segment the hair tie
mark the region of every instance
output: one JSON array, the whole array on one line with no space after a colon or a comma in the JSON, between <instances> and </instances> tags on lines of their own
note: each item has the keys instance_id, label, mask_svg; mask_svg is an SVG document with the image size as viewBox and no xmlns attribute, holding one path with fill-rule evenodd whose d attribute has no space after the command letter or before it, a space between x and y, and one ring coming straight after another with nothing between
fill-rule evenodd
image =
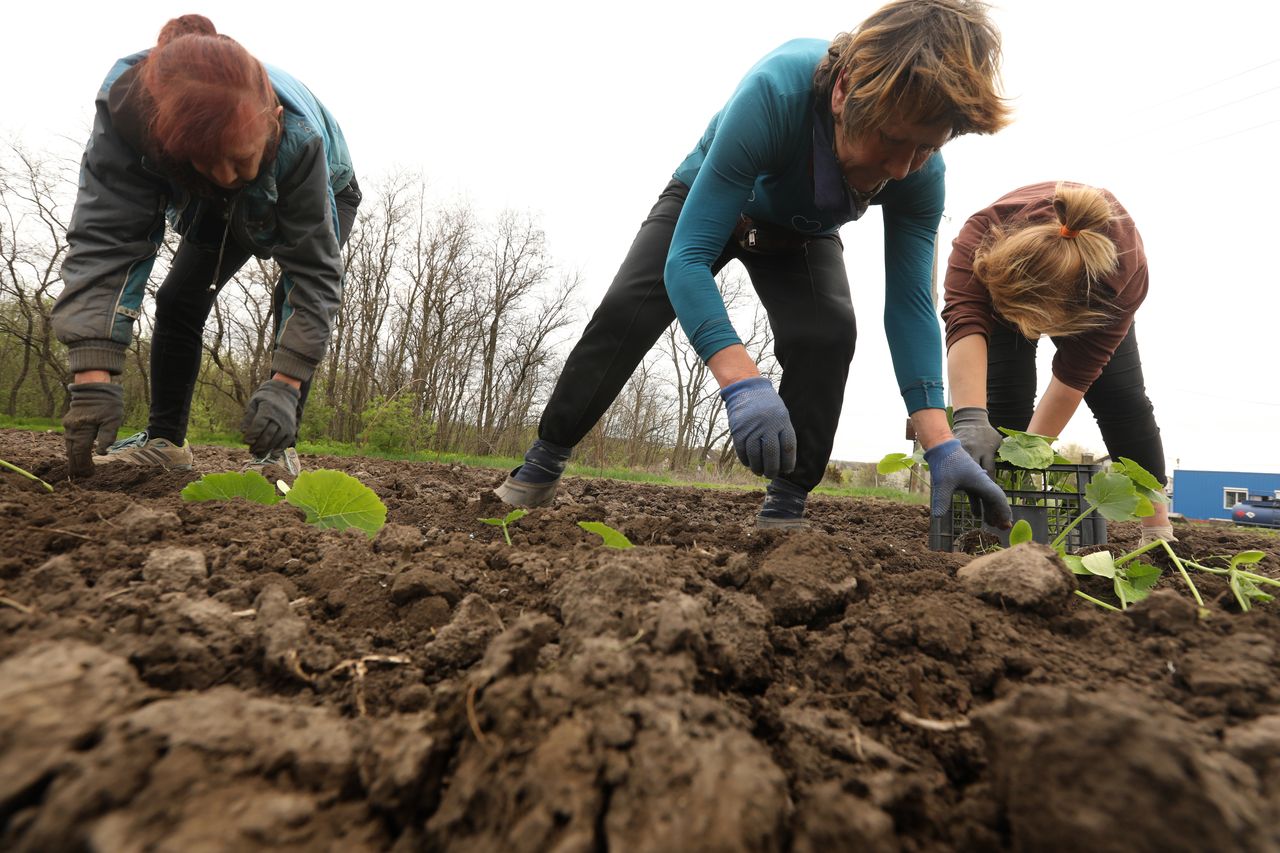
<instances>
[{"instance_id":1,"label":"hair tie","mask_svg":"<svg viewBox=\"0 0 1280 853\"><path fill-rule=\"evenodd\" d=\"M1066 224L1062 224L1060 230L1060 236L1068 239L1077 237L1081 233L1077 230L1070 229Z\"/></svg>"}]
</instances>

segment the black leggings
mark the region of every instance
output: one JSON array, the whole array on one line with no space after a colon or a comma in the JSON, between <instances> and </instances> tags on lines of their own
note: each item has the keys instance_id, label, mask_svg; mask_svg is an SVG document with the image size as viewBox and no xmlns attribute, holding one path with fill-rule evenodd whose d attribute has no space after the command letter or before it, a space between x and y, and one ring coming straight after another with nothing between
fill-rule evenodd
<instances>
[{"instance_id":1,"label":"black leggings","mask_svg":"<svg viewBox=\"0 0 1280 853\"><path fill-rule=\"evenodd\" d=\"M778 391L788 410L798 438L797 468L784 479L808 491L821 481L831 453L856 340L856 326L841 243L837 235L812 238L800 248L775 254L745 252L732 239L711 269L714 275L735 256L742 262L765 309L775 336L774 352L783 370ZM674 180L664 190L639 231L610 288L566 362L540 421L539 438L568 448L577 445L615 399L637 366L676 317L662 278L676 223L688 192L686 185Z\"/></svg>"},{"instance_id":2,"label":"black leggings","mask_svg":"<svg viewBox=\"0 0 1280 853\"><path fill-rule=\"evenodd\" d=\"M155 324L151 343L151 401L148 432L150 438L161 437L180 444L185 440L192 398L202 359L204 325L220 290L248 261L252 253L232 239L228 239L220 259L218 249L206 249L184 240L179 246L168 274L156 292ZM361 197L355 177L336 197L340 245L345 247ZM283 282L278 278L272 292L273 334L278 330L284 297ZM299 425L311 383L310 379L302 384L297 413Z\"/></svg>"},{"instance_id":3,"label":"black leggings","mask_svg":"<svg viewBox=\"0 0 1280 853\"><path fill-rule=\"evenodd\" d=\"M1139 463L1163 484L1167 482L1163 444L1151 402L1147 396L1134 326L1130 331L1084 396L1084 401L1093 413L1107 450L1112 458L1127 457ZM1036 341L1031 341L1010 327L997 322L989 340L987 390L989 415L992 426L1026 430L1034 411L1036 387Z\"/></svg>"}]
</instances>

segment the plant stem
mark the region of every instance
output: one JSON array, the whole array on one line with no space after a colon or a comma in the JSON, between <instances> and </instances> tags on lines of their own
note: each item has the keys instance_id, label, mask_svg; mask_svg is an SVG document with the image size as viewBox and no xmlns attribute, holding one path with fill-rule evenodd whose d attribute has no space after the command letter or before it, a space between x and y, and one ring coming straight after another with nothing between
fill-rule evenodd
<instances>
[{"instance_id":1,"label":"plant stem","mask_svg":"<svg viewBox=\"0 0 1280 853\"><path fill-rule=\"evenodd\" d=\"M1202 608L1204 607L1204 602L1198 590L1191 579L1183 563L1164 539L1160 539L1156 541L1161 545L1172 560L1183 577L1198 605Z\"/></svg>"},{"instance_id":2,"label":"plant stem","mask_svg":"<svg viewBox=\"0 0 1280 853\"><path fill-rule=\"evenodd\" d=\"M1140 548L1126 554L1116 560L1115 565L1119 567L1141 555L1147 552L1157 548L1163 543L1163 540L1156 540L1145 545Z\"/></svg>"},{"instance_id":3,"label":"plant stem","mask_svg":"<svg viewBox=\"0 0 1280 853\"><path fill-rule=\"evenodd\" d=\"M39 477L17 466L0 458L0 466L7 468L23 476L41 484L47 491L53 492L55 488Z\"/></svg>"},{"instance_id":4,"label":"plant stem","mask_svg":"<svg viewBox=\"0 0 1280 853\"><path fill-rule=\"evenodd\" d=\"M512 546L512 542L509 535L508 526L504 520L501 525L505 541L508 546Z\"/></svg>"},{"instance_id":5,"label":"plant stem","mask_svg":"<svg viewBox=\"0 0 1280 853\"><path fill-rule=\"evenodd\" d=\"M1117 612L1123 612L1121 609L1114 606L1089 595L1080 590L1076 590L1075 594L1080 597L1105 609Z\"/></svg>"}]
</instances>

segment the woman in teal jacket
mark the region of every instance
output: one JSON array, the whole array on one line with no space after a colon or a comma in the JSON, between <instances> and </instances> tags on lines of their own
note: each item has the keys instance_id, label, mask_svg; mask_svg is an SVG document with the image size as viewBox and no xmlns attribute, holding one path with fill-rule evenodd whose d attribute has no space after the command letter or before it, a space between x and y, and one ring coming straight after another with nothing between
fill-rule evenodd
<instances>
[{"instance_id":1,"label":"woman in teal jacket","mask_svg":"<svg viewBox=\"0 0 1280 853\"><path fill-rule=\"evenodd\" d=\"M343 268L340 248L351 230L360 196L347 146L337 122L307 88L283 71L267 67L197 14L173 19L162 30L156 47L119 60L107 75L97 97L94 128L82 162L79 191L68 232L69 249L62 270L65 286L53 309L53 330L67 347L72 375L70 408L64 419L68 457L73 476L92 474L94 443L106 462L189 469L193 458L184 440L191 400L201 361L203 326L219 290L252 257L273 258L283 270L273 292L274 333L270 376L249 398L243 428L256 465L277 463L295 475L299 466L293 446L312 373L324 354L341 297ZM182 238L168 274L156 293L155 327L151 343L151 410L147 431L113 444L124 415L122 387L111 380L121 373L150 272L165 231L165 217Z\"/></svg>"},{"instance_id":2,"label":"woman in teal jacket","mask_svg":"<svg viewBox=\"0 0 1280 853\"><path fill-rule=\"evenodd\" d=\"M952 439L945 416L939 327L931 295L936 231L944 200L942 146L960 134L994 132L1006 123L1007 109L996 92L1000 40L982 5L966 0L896 0L835 41L788 41L752 67L659 197L606 296L568 360L540 421L539 436L520 467L496 491L508 503L533 507L550 501L571 449L597 421L664 329L676 318L720 385L737 455L754 473L771 478L758 526L801 527L806 495L820 481L829 460L857 334L838 229L878 203L885 223L886 331L903 400L930 457L936 509L948 503L956 487L981 495L994 524L1004 524L1010 514L1003 494ZM782 375L778 392L763 378L733 328L713 277L731 258L742 261L769 316Z\"/></svg>"}]
</instances>

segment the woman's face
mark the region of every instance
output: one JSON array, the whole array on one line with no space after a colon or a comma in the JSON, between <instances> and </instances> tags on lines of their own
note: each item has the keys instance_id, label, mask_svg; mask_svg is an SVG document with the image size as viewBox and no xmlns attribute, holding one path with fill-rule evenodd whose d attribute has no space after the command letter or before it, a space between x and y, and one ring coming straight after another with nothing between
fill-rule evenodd
<instances>
[{"instance_id":1,"label":"woman's face","mask_svg":"<svg viewBox=\"0 0 1280 853\"><path fill-rule=\"evenodd\" d=\"M835 154L848 185L860 192L871 192L889 179L900 180L923 167L930 157L951 138L950 124L922 125L904 121L891 121L880 128L852 138L837 129L835 136Z\"/></svg>"},{"instance_id":2,"label":"woman's face","mask_svg":"<svg viewBox=\"0 0 1280 853\"><path fill-rule=\"evenodd\" d=\"M233 142L219 157L209 161L193 161L192 166L200 174L218 187L229 190L239 189L256 179L284 108L277 106L274 121L268 123L264 130L248 139Z\"/></svg>"},{"instance_id":3,"label":"woman's face","mask_svg":"<svg viewBox=\"0 0 1280 853\"><path fill-rule=\"evenodd\" d=\"M860 192L871 192L889 179L900 180L920 168L951 138L952 129L949 123L929 125L919 124L895 117L880 127L855 136L843 133L841 120L846 99L845 80L842 74L832 87L831 108L835 121L835 154L848 185Z\"/></svg>"}]
</instances>

